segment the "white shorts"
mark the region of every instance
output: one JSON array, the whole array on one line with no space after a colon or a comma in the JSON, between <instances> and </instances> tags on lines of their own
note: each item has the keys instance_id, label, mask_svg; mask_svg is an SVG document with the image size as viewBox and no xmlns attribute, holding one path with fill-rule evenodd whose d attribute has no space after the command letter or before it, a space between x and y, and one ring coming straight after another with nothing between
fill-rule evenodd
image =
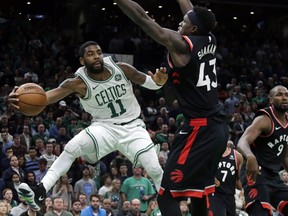
<instances>
[{"instance_id":1,"label":"white shorts","mask_svg":"<svg viewBox=\"0 0 288 216\"><path fill-rule=\"evenodd\" d=\"M154 145L147 130L144 122L140 119L136 119L130 123L123 125L119 125L96 122L93 123L88 127L83 130L72 139L70 141L65 147L68 152L73 153L77 157L85 155L89 155L93 154L97 161L110 153L117 150L124 154L135 166L137 162L138 157L141 153L145 152L154 147Z\"/></svg>"}]
</instances>

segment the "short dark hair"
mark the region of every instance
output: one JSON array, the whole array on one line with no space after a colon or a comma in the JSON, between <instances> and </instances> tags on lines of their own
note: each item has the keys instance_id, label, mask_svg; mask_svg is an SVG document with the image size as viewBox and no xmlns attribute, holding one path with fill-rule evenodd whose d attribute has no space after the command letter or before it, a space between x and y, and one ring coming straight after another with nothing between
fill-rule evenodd
<instances>
[{"instance_id":1,"label":"short dark hair","mask_svg":"<svg viewBox=\"0 0 288 216\"><path fill-rule=\"evenodd\" d=\"M99 45L97 42L93 41L88 41L84 43L80 46L79 51L79 55L80 57L84 57L85 49L87 47L91 45L97 45L95 46Z\"/></svg>"},{"instance_id":2,"label":"short dark hair","mask_svg":"<svg viewBox=\"0 0 288 216\"><path fill-rule=\"evenodd\" d=\"M100 201L100 195L96 194L91 194L90 197L90 201L92 201L92 198L95 197L99 199Z\"/></svg>"},{"instance_id":3,"label":"short dark hair","mask_svg":"<svg viewBox=\"0 0 288 216\"><path fill-rule=\"evenodd\" d=\"M38 164L42 164L47 165L47 159L43 158L41 158L38 160Z\"/></svg>"},{"instance_id":4,"label":"short dark hair","mask_svg":"<svg viewBox=\"0 0 288 216\"><path fill-rule=\"evenodd\" d=\"M207 33L213 30L216 27L217 23L215 15L213 12L208 10L208 8L200 6L195 6L193 9L193 10L197 16L197 17L201 23L204 28L207 32ZM202 32L205 33L206 33L206 32Z\"/></svg>"}]
</instances>

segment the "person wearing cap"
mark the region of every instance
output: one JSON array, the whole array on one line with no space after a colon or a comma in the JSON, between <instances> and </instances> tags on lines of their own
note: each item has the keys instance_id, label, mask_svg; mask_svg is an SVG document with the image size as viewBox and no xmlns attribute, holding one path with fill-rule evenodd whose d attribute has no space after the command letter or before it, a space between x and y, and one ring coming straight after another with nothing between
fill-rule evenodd
<instances>
[{"instance_id":1,"label":"person wearing cap","mask_svg":"<svg viewBox=\"0 0 288 216\"><path fill-rule=\"evenodd\" d=\"M191 215L204 216L208 215L207 204L206 199L208 194L212 193L215 189L214 182L214 175L217 169L217 165L225 149L228 138L228 127L226 123L226 113L223 105L219 103L217 89L216 52L217 45L216 38L211 32L216 26L217 22L215 16L212 11L205 7L193 6L190 0L177 0L183 14L183 20L179 24L178 30L173 30L162 27L150 17L142 7L137 2L130 0L113 0L127 16L138 25L154 40L168 49L168 81L175 95L184 116L185 121L183 126L176 135L165 167L158 199L159 204L162 216L177 216L181 215L179 207L179 200L191 197Z\"/></svg>"},{"instance_id":2,"label":"person wearing cap","mask_svg":"<svg viewBox=\"0 0 288 216\"><path fill-rule=\"evenodd\" d=\"M63 100L61 100L58 104L58 109L56 109L53 113L53 120L54 118L55 122L58 117L63 117L67 109L68 109L67 106L66 102Z\"/></svg>"}]
</instances>

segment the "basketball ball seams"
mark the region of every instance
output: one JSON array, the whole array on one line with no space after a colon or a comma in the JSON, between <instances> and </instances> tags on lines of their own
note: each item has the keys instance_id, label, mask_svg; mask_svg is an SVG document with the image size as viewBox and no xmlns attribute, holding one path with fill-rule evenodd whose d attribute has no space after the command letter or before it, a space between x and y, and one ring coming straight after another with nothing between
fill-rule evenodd
<instances>
[{"instance_id":1,"label":"basketball ball seams","mask_svg":"<svg viewBox=\"0 0 288 216\"><path fill-rule=\"evenodd\" d=\"M22 103L26 105L37 107L42 107L46 105L47 104L40 105L42 104L35 104L27 103L22 100L18 102L18 107L20 102L21 103Z\"/></svg>"},{"instance_id":2,"label":"basketball ball seams","mask_svg":"<svg viewBox=\"0 0 288 216\"><path fill-rule=\"evenodd\" d=\"M27 92L25 93L21 93L17 95L20 96L30 94L32 96L31 94L41 95L45 96L47 95L40 92L39 93L35 92L31 93L32 92Z\"/></svg>"},{"instance_id":3,"label":"basketball ball seams","mask_svg":"<svg viewBox=\"0 0 288 216\"><path fill-rule=\"evenodd\" d=\"M45 108L47 104L47 97L46 93L42 87L37 84L33 83L25 83L18 88L16 92L18 95L17 97L19 100L17 104L19 108L19 111L25 115L30 116L35 116L42 112Z\"/></svg>"}]
</instances>

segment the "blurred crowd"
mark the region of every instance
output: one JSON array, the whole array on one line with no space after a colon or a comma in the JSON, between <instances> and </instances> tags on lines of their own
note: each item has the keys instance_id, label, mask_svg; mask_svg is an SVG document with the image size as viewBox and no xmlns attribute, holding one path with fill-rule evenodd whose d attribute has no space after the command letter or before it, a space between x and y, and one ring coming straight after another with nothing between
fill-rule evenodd
<instances>
[{"instance_id":1,"label":"blurred crowd","mask_svg":"<svg viewBox=\"0 0 288 216\"><path fill-rule=\"evenodd\" d=\"M83 110L78 101L76 95L71 95L53 105L47 106L45 110L37 116L31 117L25 116L7 106L7 96L12 90L14 86L29 82L37 83L47 90L57 87L65 78L72 77L79 66L78 55L78 46L85 40L94 40L99 42L105 53L130 54L134 56L134 65L145 72L166 64L166 50L154 42L137 27L119 27L117 32L110 37L103 39L104 31L102 35L92 37L86 34L78 42L71 33L62 23L52 19L35 20L29 21L16 16L11 16L7 21L0 23L0 126L1 133L0 195L9 205L9 213L15 216L20 215L18 211L28 209L24 202L18 198L17 188L21 182L26 182L29 186L35 184L41 180L51 165L61 153L66 143L76 134L90 125L91 121L90 115ZM279 84L288 87L288 61L287 38L282 37L279 33L260 28L250 29L242 28L237 31L232 32L223 24L217 27L215 34L218 38L217 61L219 102L223 103L228 113L228 122L230 129L230 139L235 146L246 128L251 124L257 110L268 105L268 93L270 89ZM43 202L42 214L53 209L60 212L65 209L76 215L85 207L90 204L89 198L90 194L99 194L101 205L111 215L126 215L130 213L150 216L159 214L153 183L143 168L133 168L131 162L122 154L114 151L95 164L88 164L84 158L78 158L73 164L68 173L62 176L50 192L50 196ZM170 93L169 85L158 91L150 91L135 85L134 92L142 109L141 115L155 144L159 144L161 149L158 155L160 164L164 168L171 144L177 131L185 119L182 114L177 102ZM152 189L143 192L141 188L131 192L126 180L132 177L148 179ZM184 215L188 215L189 200L179 203ZM174 19L168 20L163 19L161 25L169 27L178 25ZM283 170L280 174L284 182L288 184L288 173ZM61 197L62 203L54 202L56 197ZM149 199L142 198L147 195ZM243 204L238 208L243 209Z\"/></svg>"}]
</instances>

